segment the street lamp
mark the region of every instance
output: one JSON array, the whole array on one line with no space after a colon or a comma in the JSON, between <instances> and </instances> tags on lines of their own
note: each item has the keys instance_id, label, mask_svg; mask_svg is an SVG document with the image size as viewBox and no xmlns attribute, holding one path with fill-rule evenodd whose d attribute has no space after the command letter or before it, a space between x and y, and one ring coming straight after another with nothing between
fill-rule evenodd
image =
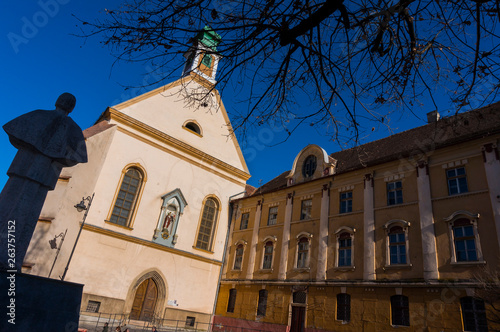
<instances>
[{"instance_id":1,"label":"street lamp","mask_svg":"<svg viewBox=\"0 0 500 332\"><path fill-rule=\"evenodd\" d=\"M67 228L66 230L63 234L62 232L58 235L57 235L53 238L55 239L49 240L49 242L51 249L57 249L57 252L52 266L49 273L48 278L50 278L51 273L53 269L59 254L61 248L65 238L67 232ZM57 245L57 241L56 241L58 237L61 237L61 241L59 245L58 247Z\"/></svg>"},{"instance_id":2,"label":"street lamp","mask_svg":"<svg viewBox=\"0 0 500 332\"><path fill-rule=\"evenodd\" d=\"M76 211L80 212L85 211L78 234L73 247L67 264L64 271L63 275L61 276L61 280L64 280L65 277L67 272L74 252L78 241L82 230L85 223L88 212L92 203L93 198L95 193L93 193L92 196L89 196L85 198L83 197L80 203L79 203L73 206L78 210ZM89 205L85 205L85 201L87 201Z\"/></svg>"}]
</instances>

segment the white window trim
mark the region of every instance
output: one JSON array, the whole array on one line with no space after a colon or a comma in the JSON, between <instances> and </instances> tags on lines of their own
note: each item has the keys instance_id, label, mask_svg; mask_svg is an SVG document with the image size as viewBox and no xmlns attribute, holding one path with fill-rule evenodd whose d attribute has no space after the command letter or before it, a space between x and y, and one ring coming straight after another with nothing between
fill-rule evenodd
<instances>
[{"instance_id":1,"label":"white window trim","mask_svg":"<svg viewBox=\"0 0 500 332\"><path fill-rule=\"evenodd\" d=\"M269 206L268 211L268 215L267 222L266 226L274 226L278 224L278 215L279 207L277 206ZM270 224L271 218L270 220L271 214L271 209L274 209L272 208L276 208L276 219L274 219L274 224Z\"/></svg>"},{"instance_id":2,"label":"white window trim","mask_svg":"<svg viewBox=\"0 0 500 332\"><path fill-rule=\"evenodd\" d=\"M480 216L479 212L475 214L465 210L454 211L449 217L442 219L449 224L448 225L450 243L451 265L465 265L486 264L486 261L484 261L484 256L483 256L481 247L480 240L477 228L477 222ZM454 222L458 219L468 219L473 227L474 236L476 248L477 257L477 261L472 261L458 262L456 258L456 254L454 238L453 230Z\"/></svg>"},{"instance_id":3,"label":"white window trim","mask_svg":"<svg viewBox=\"0 0 500 332\"><path fill-rule=\"evenodd\" d=\"M274 269L274 264L276 253L276 247L277 237L275 236L267 236L262 242L262 246L261 265L261 270L263 271L267 271L272 272ZM269 269L264 268L264 264L265 248L267 242L269 242L270 240L273 244L273 250L271 264L271 268Z\"/></svg>"},{"instance_id":4,"label":"white window trim","mask_svg":"<svg viewBox=\"0 0 500 332\"><path fill-rule=\"evenodd\" d=\"M309 270L310 268L311 246L311 240L313 236L311 233L305 232L300 232L296 237L297 243L296 247L295 256L294 268L297 270ZM305 267L298 267L298 260L299 242L302 238L306 238L308 241L308 253L305 265Z\"/></svg>"},{"instance_id":5,"label":"white window trim","mask_svg":"<svg viewBox=\"0 0 500 332\"><path fill-rule=\"evenodd\" d=\"M335 270L353 270L355 269L354 260L354 235L357 229L345 226L343 226L339 228L333 233L336 235L335 263ZM345 232L350 233L351 237L351 265L349 266L339 266L338 264L339 252L339 239L340 235Z\"/></svg>"},{"instance_id":6,"label":"white window trim","mask_svg":"<svg viewBox=\"0 0 500 332\"><path fill-rule=\"evenodd\" d=\"M231 270L234 271L242 271L244 255L245 253L245 249L248 241L240 240L234 244L235 248L235 249L232 261ZM236 259L236 251L239 245L243 245L242 261L241 268L239 269L235 269L234 267Z\"/></svg>"},{"instance_id":7,"label":"white window trim","mask_svg":"<svg viewBox=\"0 0 500 332\"><path fill-rule=\"evenodd\" d=\"M385 229L386 245L386 261L385 268L411 267L412 265L410 261L409 248L409 233L408 231L411 223L404 220L394 219L396 220L391 220L386 223L383 227ZM390 264L390 242L389 235L390 229L394 226L398 226L402 227L405 235L406 264Z\"/></svg>"}]
</instances>

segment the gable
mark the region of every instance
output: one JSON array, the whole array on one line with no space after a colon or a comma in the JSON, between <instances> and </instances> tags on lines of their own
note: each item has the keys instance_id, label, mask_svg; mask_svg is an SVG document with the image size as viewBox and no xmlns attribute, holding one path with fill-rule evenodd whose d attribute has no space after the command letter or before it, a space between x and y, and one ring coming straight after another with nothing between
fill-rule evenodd
<instances>
[{"instance_id":1,"label":"gable","mask_svg":"<svg viewBox=\"0 0 500 332\"><path fill-rule=\"evenodd\" d=\"M112 112L117 111L143 124L170 136L193 148L234 167L248 174L247 166L236 138L232 133L232 128L224 106L217 91L207 84L203 84L192 76L188 76L169 84L117 105L110 108ZM193 130L192 124L200 130ZM198 101L204 96L203 102Z\"/></svg>"}]
</instances>

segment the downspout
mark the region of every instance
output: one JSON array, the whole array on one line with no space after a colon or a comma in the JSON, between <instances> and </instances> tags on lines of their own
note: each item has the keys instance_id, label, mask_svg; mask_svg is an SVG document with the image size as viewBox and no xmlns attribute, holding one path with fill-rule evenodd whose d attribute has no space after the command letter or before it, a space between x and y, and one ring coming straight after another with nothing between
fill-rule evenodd
<instances>
[{"instance_id":1,"label":"downspout","mask_svg":"<svg viewBox=\"0 0 500 332\"><path fill-rule=\"evenodd\" d=\"M219 291L223 272L225 262L228 243L230 235L230 230L232 217L233 213L233 209L231 201L231 197L232 198L247 192L245 191L230 196L228 200L228 225L223 254L222 260L222 264L220 270L217 287L215 297L213 308L210 320L210 324L207 331L211 332L213 325L213 320L215 316L216 306L217 304Z\"/></svg>"}]
</instances>

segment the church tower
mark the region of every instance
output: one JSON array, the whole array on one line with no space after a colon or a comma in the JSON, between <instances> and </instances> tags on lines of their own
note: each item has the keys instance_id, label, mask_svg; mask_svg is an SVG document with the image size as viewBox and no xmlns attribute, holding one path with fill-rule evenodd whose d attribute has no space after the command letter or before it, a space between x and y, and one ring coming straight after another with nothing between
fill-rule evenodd
<instances>
[{"instance_id":1,"label":"church tower","mask_svg":"<svg viewBox=\"0 0 500 332\"><path fill-rule=\"evenodd\" d=\"M183 56L187 59L182 76L184 77L188 75L192 72L197 74L214 84L216 83L215 79L218 63L221 56L217 51L217 47L221 41L221 37L213 30L206 25L203 30L198 35L191 40L193 44L190 48Z\"/></svg>"}]
</instances>

